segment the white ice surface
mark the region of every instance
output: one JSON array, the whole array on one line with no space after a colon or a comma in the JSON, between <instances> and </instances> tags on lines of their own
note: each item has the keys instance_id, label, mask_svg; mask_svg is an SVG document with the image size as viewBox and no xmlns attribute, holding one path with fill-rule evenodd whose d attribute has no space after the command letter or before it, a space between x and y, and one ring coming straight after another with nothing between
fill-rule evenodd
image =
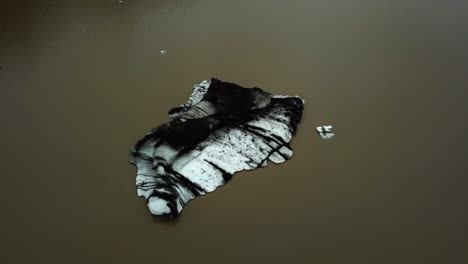
<instances>
[{"instance_id":1,"label":"white ice surface","mask_svg":"<svg viewBox=\"0 0 468 264\"><path fill-rule=\"evenodd\" d=\"M167 202L157 197L151 197L148 202L148 207L151 213L157 215L169 214L171 211L169 207L167 206Z\"/></svg>"}]
</instances>

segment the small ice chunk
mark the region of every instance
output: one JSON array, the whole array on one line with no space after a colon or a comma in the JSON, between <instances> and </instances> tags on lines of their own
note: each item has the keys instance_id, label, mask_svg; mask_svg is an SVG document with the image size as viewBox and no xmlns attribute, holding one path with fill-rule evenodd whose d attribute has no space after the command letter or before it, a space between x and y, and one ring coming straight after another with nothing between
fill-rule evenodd
<instances>
[{"instance_id":1,"label":"small ice chunk","mask_svg":"<svg viewBox=\"0 0 468 264\"><path fill-rule=\"evenodd\" d=\"M167 53L167 50L160 50L160 52L163 56L164 55Z\"/></svg>"},{"instance_id":2,"label":"small ice chunk","mask_svg":"<svg viewBox=\"0 0 468 264\"><path fill-rule=\"evenodd\" d=\"M318 126L316 129L320 136L324 139L329 139L333 137L334 135L335 134L331 131L333 127L330 125L326 125L322 126Z\"/></svg>"},{"instance_id":3,"label":"small ice chunk","mask_svg":"<svg viewBox=\"0 0 468 264\"><path fill-rule=\"evenodd\" d=\"M167 204L168 204L166 201L157 197L150 197L147 205L151 213L155 215L163 215L168 214L172 211L171 210Z\"/></svg>"}]
</instances>

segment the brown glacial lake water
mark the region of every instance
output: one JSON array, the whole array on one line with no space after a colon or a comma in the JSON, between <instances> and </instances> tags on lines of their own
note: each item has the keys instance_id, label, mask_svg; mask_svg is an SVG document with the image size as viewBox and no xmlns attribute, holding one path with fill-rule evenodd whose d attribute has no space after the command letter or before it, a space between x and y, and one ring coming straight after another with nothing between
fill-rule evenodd
<instances>
[{"instance_id":1,"label":"brown glacial lake water","mask_svg":"<svg viewBox=\"0 0 468 264\"><path fill-rule=\"evenodd\" d=\"M152 1L148 0L68 1L23 1L0 1L0 102L1 174L0 263L242 263L464 263L468 262L467 166L468 24L467 1L358 1ZM254 171L238 173L229 184L188 204L178 219L172 220L151 216L143 199L136 196L135 167L128 163L129 147L152 128L168 120L167 110L186 101L194 84L212 77L249 87L257 86L275 94L300 95L306 102L303 118L292 144L294 155L288 162ZM316 126L332 124L335 137L324 141L315 131Z\"/></svg>"}]
</instances>

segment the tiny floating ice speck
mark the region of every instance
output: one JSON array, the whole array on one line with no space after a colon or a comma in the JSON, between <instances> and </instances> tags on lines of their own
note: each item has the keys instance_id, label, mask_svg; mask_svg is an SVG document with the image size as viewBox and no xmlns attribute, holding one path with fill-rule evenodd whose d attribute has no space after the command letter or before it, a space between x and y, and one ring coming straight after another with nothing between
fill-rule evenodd
<instances>
[{"instance_id":1,"label":"tiny floating ice speck","mask_svg":"<svg viewBox=\"0 0 468 264\"><path fill-rule=\"evenodd\" d=\"M167 53L167 50L160 50L160 53L164 55L165 54Z\"/></svg>"}]
</instances>

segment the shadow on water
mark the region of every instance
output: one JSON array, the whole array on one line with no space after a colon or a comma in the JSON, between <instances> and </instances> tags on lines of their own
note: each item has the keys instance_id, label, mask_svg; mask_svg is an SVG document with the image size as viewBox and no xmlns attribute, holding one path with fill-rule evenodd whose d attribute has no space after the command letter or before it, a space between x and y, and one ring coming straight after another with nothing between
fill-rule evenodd
<instances>
[{"instance_id":1,"label":"shadow on water","mask_svg":"<svg viewBox=\"0 0 468 264\"><path fill-rule=\"evenodd\" d=\"M180 216L174 217L176 218L172 218L165 216L161 216L151 215L152 219L152 222L158 224L170 227L176 227L178 222L180 221Z\"/></svg>"}]
</instances>

